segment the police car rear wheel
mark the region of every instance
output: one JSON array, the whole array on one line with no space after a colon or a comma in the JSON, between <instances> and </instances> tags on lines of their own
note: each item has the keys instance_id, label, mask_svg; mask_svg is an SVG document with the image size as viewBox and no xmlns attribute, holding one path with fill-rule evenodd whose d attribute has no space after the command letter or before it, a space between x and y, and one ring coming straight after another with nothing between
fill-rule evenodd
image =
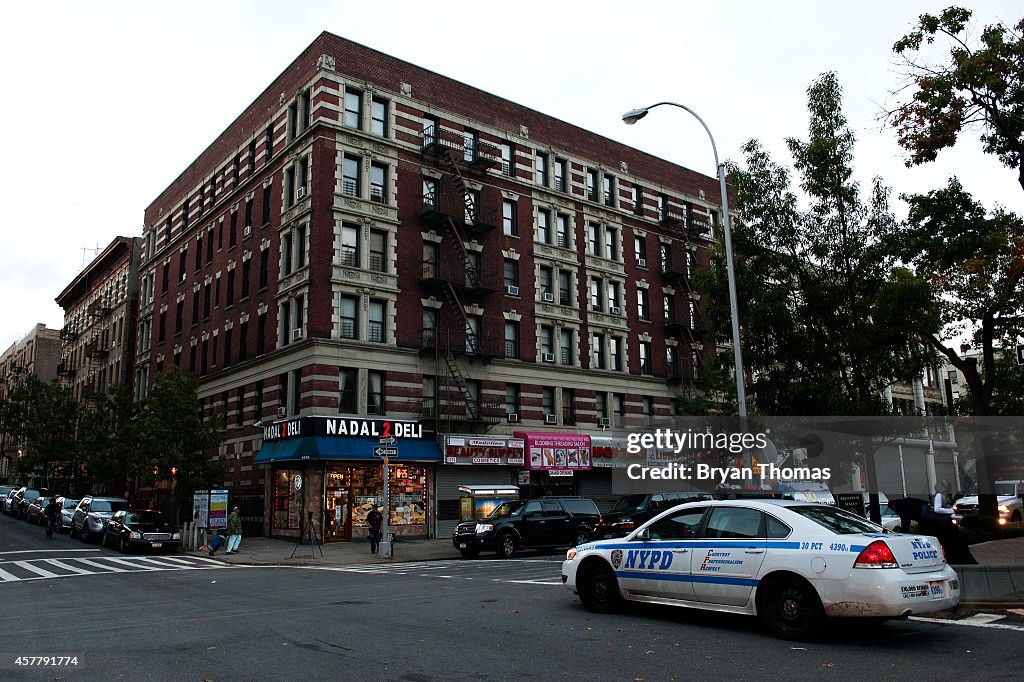
<instances>
[{"instance_id":1,"label":"police car rear wheel","mask_svg":"<svg viewBox=\"0 0 1024 682\"><path fill-rule=\"evenodd\" d=\"M797 578L781 578L770 582L759 590L758 599L758 612L765 623L774 634L785 639L805 639L818 633L824 621L824 612L817 594L809 584Z\"/></svg>"},{"instance_id":2,"label":"police car rear wheel","mask_svg":"<svg viewBox=\"0 0 1024 682\"><path fill-rule=\"evenodd\" d=\"M622 600L614 573L610 568L595 563L581 568L577 577L577 589L582 603L588 610L599 613L608 613L616 611L621 605Z\"/></svg>"}]
</instances>

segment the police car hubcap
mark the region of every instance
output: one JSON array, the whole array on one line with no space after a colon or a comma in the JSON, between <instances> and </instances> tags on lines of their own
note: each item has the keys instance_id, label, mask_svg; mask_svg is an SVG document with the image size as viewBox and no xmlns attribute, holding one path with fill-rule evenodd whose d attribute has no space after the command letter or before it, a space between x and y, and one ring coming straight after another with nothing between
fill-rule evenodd
<instances>
[{"instance_id":1,"label":"police car hubcap","mask_svg":"<svg viewBox=\"0 0 1024 682\"><path fill-rule=\"evenodd\" d=\"M801 617L803 610L802 600L800 594L790 593L784 594L780 605L782 614L787 620L795 620Z\"/></svg>"}]
</instances>

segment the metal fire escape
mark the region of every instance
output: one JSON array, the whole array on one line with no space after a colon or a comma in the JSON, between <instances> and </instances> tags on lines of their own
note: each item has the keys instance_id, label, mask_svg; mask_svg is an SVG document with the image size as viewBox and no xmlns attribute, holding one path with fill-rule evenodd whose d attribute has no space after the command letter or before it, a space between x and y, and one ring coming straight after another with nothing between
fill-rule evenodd
<instances>
[{"instance_id":1,"label":"metal fire escape","mask_svg":"<svg viewBox=\"0 0 1024 682\"><path fill-rule=\"evenodd\" d=\"M660 260L662 281L671 284L684 293L685 306L676 305L672 310L666 311L665 329L666 337L677 337L682 343L678 346L675 362L668 367L668 382L680 385L685 394L694 396L705 379L705 326L697 304L692 276L698 266L696 258L698 243L702 240L711 240L710 222L694 215L693 207L689 204L679 207L666 204L660 215L660 222L666 233L678 240L671 245L661 244Z\"/></svg>"},{"instance_id":2,"label":"metal fire escape","mask_svg":"<svg viewBox=\"0 0 1024 682\"><path fill-rule=\"evenodd\" d=\"M437 369L436 394L431 403L425 403L423 417L441 421L493 425L504 415L502 404L487 404L472 390L459 360L485 362L502 354L499 339L482 333L480 320L471 318L466 309L468 304L481 302L498 289L498 282L494 274L484 272L477 254L471 254L465 245L470 236L479 237L498 226L495 215L482 213L479 194L468 189L464 172L484 172L498 162L497 148L451 131L435 130L431 127L424 131L423 157L436 161L445 174L435 191L423 196L421 219L443 236L436 261L424 261L421 287L444 300L437 329L423 329L421 352L433 354Z\"/></svg>"}]
</instances>

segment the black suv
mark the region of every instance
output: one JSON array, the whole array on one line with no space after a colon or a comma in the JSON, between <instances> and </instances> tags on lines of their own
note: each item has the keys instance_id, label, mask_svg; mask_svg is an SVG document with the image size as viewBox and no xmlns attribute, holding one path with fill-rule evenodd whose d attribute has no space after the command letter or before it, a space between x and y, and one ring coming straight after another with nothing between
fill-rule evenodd
<instances>
[{"instance_id":1,"label":"black suv","mask_svg":"<svg viewBox=\"0 0 1024 682\"><path fill-rule=\"evenodd\" d=\"M655 493L651 494L633 494L619 498L605 515L595 532L596 539L623 537L663 511L683 503L711 499L711 495L694 493Z\"/></svg>"},{"instance_id":2,"label":"black suv","mask_svg":"<svg viewBox=\"0 0 1024 682\"><path fill-rule=\"evenodd\" d=\"M503 503L487 517L478 521L459 524L453 533L453 545L466 558L476 558L482 550L495 551L500 557L510 557L519 549L548 549L577 546L586 543L592 538L601 518L598 508L592 500L578 497L545 497L531 500L516 500Z\"/></svg>"}]
</instances>

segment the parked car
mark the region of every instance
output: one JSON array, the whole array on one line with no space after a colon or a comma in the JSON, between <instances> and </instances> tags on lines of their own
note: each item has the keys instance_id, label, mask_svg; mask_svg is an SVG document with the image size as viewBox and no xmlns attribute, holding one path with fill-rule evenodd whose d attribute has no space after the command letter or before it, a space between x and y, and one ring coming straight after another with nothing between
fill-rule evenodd
<instances>
[{"instance_id":1,"label":"parked car","mask_svg":"<svg viewBox=\"0 0 1024 682\"><path fill-rule=\"evenodd\" d=\"M84 542L88 542L94 538L99 538L103 532L107 522L116 512L128 509L128 502L122 498L85 496L78 504L73 514L70 535L79 536Z\"/></svg>"},{"instance_id":2,"label":"parked car","mask_svg":"<svg viewBox=\"0 0 1024 682\"><path fill-rule=\"evenodd\" d=\"M57 528L58 532L70 532L73 515L77 506L80 501L79 499L61 498L62 507L61 514L61 525Z\"/></svg>"},{"instance_id":3,"label":"parked car","mask_svg":"<svg viewBox=\"0 0 1024 682\"><path fill-rule=\"evenodd\" d=\"M106 525L102 538L101 545L116 545L123 554L133 549L143 549L173 551L179 550L181 543L180 533L161 511L145 509L143 510L126 510L115 512Z\"/></svg>"},{"instance_id":4,"label":"parked car","mask_svg":"<svg viewBox=\"0 0 1024 682\"><path fill-rule=\"evenodd\" d=\"M44 509L51 499L50 497L41 495L30 503L26 516L26 520L30 523L45 526L46 524Z\"/></svg>"},{"instance_id":5,"label":"parked car","mask_svg":"<svg viewBox=\"0 0 1024 682\"><path fill-rule=\"evenodd\" d=\"M28 509L32 502L44 493L40 490L26 487L19 491L16 498L13 515L21 519L28 519Z\"/></svg>"},{"instance_id":6,"label":"parked car","mask_svg":"<svg viewBox=\"0 0 1024 682\"><path fill-rule=\"evenodd\" d=\"M997 497L998 522L1001 526L1010 523L1019 523L1024 517L1024 481L1014 480L999 480L994 482L994 492ZM977 486L973 485L965 497L960 498L953 506L954 512L958 517L972 516L978 513L979 501Z\"/></svg>"},{"instance_id":7,"label":"parked car","mask_svg":"<svg viewBox=\"0 0 1024 682\"><path fill-rule=\"evenodd\" d=\"M453 544L464 558L475 558L483 550L494 551L503 557L510 557L519 549L547 549L578 546L587 542L592 538L601 518L600 512L593 500L577 497L546 497L532 500L514 500L502 503L484 519L459 524L453 534Z\"/></svg>"},{"instance_id":8,"label":"parked car","mask_svg":"<svg viewBox=\"0 0 1024 682\"><path fill-rule=\"evenodd\" d=\"M12 496L19 490L19 486L13 486L5 485L0 487L0 511L7 513L9 513L9 503Z\"/></svg>"},{"instance_id":9,"label":"parked car","mask_svg":"<svg viewBox=\"0 0 1024 682\"><path fill-rule=\"evenodd\" d=\"M820 633L828 617L891 619L955 608L961 595L958 576L948 564L936 537L893 533L853 513L832 506L793 501L752 499L688 503L668 510L621 539L601 540L568 551L562 567L562 581L590 611L607 612L617 609L623 601L637 601L759 616L773 633L785 639L812 638Z\"/></svg>"},{"instance_id":10,"label":"parked car","mask_svg":"<svg viewBox=\"0 0 1024 682\"><path fill-rule=\"evenodd\" d=\"M692 493L651 493L649 494L634 494L621 497L615 502L609 512L605 513L596 529L595 537L599 539L604 538L622 537L663 511L679 504L706 499L711 499L711 495Z\"/></svg>"}]
</instances>

